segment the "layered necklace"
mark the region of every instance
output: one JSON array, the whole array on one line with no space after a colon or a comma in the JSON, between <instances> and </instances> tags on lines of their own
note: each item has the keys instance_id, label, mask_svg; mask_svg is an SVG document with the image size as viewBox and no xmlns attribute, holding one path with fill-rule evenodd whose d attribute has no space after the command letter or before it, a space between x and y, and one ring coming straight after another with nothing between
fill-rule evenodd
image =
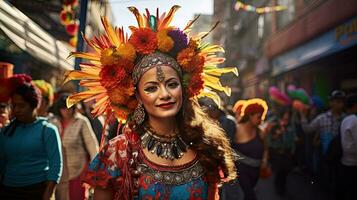
<instances>
[{"instance_id":1,"label":"layered necklace","mask_svg":"<svg viewBox=\"0 0 357 200\"><path fill-rule=\"evenodd\" d=\"M183 156L184 152L186 152L189 146L182 139L177 132L172 136L165 136L157 134L153 129L148 126L145 126L144 129L145 133L141 136L141 144L143 149L147 149L150 153L155 154L159 157L172 160L181 158Z\"/></svg>"}]
</instances>

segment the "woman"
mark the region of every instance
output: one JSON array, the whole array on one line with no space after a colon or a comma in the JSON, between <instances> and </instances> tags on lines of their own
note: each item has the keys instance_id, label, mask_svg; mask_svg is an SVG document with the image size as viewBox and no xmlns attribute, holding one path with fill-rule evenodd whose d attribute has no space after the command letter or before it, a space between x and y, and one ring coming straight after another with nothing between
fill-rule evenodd
<instances>
[{"instance_id":1,"label":"woman","mask_svg":"<svg viewBox=\"0 0 357 200\"><path fill-rule=\"evenodd\" d=\"M61 177L62 165L61 144L57 128L53 125L45 120L47 119L37 116L36 110L40 103L41 98L41 94L35 86L31 84L31 78L26 75L17 75L11 78L14 89L11 97L12 111L15 118L10 124L3 129L0 135L0 152L4 152L4 158L0 159L4 161L4 166L0 166L4 171L2 181L0 188L0 199L50 199L53 194L56 185Z\"/></svg>"},{"instance_id":2,"label":"woman","mask_svg":"<svg viewBox=\"0 0 357 200\"><path fill-rule=\"evenodd\" d=\"M89 161L93 159L98 152L98 143L89 121L86 117L77 112L74 107L70 108L66 108L66 100L69 95L68 93L61 94L56 103L56 114L59 118L60 124L60 134L64 151L66 156L64 160L64 168L66 172L66 178L61 179L57 196L62 199L65 199L69 192L69 199L74 200L81 200L85 199L85 189L80 182L80 177Z\"/></svg>"},{"instance_id":3,"label":"woman","mask_svg":"<svg viewBox=\"0 0 357 200\"><path fill-rule=\"evenodd\" d=\"M43 80L34 80L33 82L36 87L40 90L42 97L40 105L37 112L39 116L46 117L50 123L54 124L58 129L60 133L61 127L59 119L52 113L48 111L53 104L54 102L54 92L51 84ZM66 156L65 151L62 144L62 150L63 166L62 175L60 181L60 182L57 186L55 192L55 199L58 200L68 200L69 198L68 175L68 170L66 166L65 165Z\"/></svg>"},{"instance_id":4,"label":"woman","mask_svg":"<svg viewBox=\"0 0 357 200\"><path fill-rule=\"evenodd\" d=\"M240 121L238 122L237 129L232 147L235 149L240 158L237 165L237 170L239 173L239 183L243 191L245 200L253 200L257 199L254 188L259 178L260 173L260 169L267 166L267 155L266 146L264 143L264 137L259 127L265 118L268 109L267 105L265 101L260 99L249 99L244 102L242 106L236 106L241 109L236 109L236 112L240 112Z\"/></svg>"},{"instance_id":5,"label":"woman","mask_svg":"<svg viewBox=\"0 0 357 200\"><path fill-rule=\"evenodd\" d=\"M129 39L125 35L121 29L113 29L104 17L103 21L107 34L99 39L87 40L88 44L97 49L96 53L72 53L77 57L86 57L91 60L92 64L82 64L82 71L73 71L68 73L67 79L82 79L81 84L87 86L89 90L76 94L67 99L67 103L71 105L83 99L96 99L97 102L92 112L95 116L106 113L109 119L112 111L120 122L127 122L122 134L113 139L106 145L92 162L83 180L90 185L95 188L94 199L217 199L217 187L220 182L232 180L236 177L232 152L228 141L223 132L216 123L206 117L199 106L197 100L198 95L213 97L218 102L217 94L211 89L217 89L229 93L229 89L221 86L219 82L220 74L228 72L236 72L236 69L217 69L216 65L224 60L215 56L216 51L222 51L221 47L201 44L202 34L194 38L186 36L191 23L186 27L185 32L170 25L174 12L180 7L175 5L167 14L152 16L148 11L144 17L133 7L129 8L137 18L139 27L130 27L133 32Z\"/></svg>"}]
</instances>

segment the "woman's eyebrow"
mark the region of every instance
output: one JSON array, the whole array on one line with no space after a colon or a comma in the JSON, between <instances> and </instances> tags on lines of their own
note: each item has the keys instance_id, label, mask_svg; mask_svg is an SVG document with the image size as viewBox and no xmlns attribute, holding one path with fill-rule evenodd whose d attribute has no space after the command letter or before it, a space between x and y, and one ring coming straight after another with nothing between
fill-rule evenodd
<instances>
[{"instance_id":1,"label":"woman's eyebrow","mask_svg":"<svg viewBox=\"0 0 357 200\"><path fill-rule=\"evenodd\" d=\"M166 83L172 80L177 80L177 78L173 77L170 78L165 81Z\"/></svg>"}]
</instances>

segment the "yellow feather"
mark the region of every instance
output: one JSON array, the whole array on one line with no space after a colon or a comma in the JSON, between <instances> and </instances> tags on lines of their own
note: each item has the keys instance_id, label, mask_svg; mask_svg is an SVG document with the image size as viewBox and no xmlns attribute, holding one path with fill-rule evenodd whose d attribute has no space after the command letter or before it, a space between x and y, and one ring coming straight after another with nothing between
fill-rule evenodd
<instances>
[{"instance_id":1,"label":"yellow feather","mask_svg":"<svg viewBox=\"0 0 357 200\"><path fill-rule=\"evenodd\" d=\"M128 7L129 11L131 11L134 15L136 18L138 25L139 29L140 28L144 27L144 21L142 16L139 12L137 8L130 6L132 7Z\"/></svg>"},{"instance_id":2,"label":"yellow feather","mask_svg":"<svg viewBox=\"0 0 357 200\"><path fill-rule=\"evenodd\" d=\"M89 53L75 52L71 52L69 56L68 57L68 58L75 57L87 59L93 61L98 61L99 63L100 59L100 55L99 54Z\"/></svg>"},{"instance_id":3,"label":"yellow feather","mask_svg":"<svg viewBox=\"0 0 357 200\"><path fill-rule=\"evenodd\" d=\"M103 92L105 92L105 89L104 91L96 90L88 90L78 93L72 95L67 98L66 104L68 108L72 107L72 106L81 101L88 98L92 97L94 95L99 94Z\"/></svg>"},{"instance_id":4,"label":"yellow feather","mask_svg":"<svg viewBox=\"0 0 357 200\"><path fill-rule=\"evenodd\" d=\"M90 79L99 80L99 78L98 74L90 74L85 72L74 70L72 71L66 71L64 75L65 78L64 79L63 84L69 82L67 81L75 80Z\"/></svg>"},{"instance_id":5,"label":"yellow feather","mask_svg":"<svg viewBox=\"0 0 357 200\"><path fill-rule=\"evenodd\" d=\"M237 77L238 75L238 69L234 67L231 67L227 68L220 68L212 69L204 70L204 73L207 74L214 76L220 76L225 73L229 73L231 72L235 74Z\"/></svg>"},{"instance_id":6,"label":"yellow feather","mask_svg":"<svg viewBox=\"0 0 357 200\"><path fill-rule=\"evenodd\" d=\"M117 36L115 31L109 22L108 18L107 17L103 17L101 18L103 26L111 43L117 47L119 46L121 42Z\"/></svg>"}]
</instances>

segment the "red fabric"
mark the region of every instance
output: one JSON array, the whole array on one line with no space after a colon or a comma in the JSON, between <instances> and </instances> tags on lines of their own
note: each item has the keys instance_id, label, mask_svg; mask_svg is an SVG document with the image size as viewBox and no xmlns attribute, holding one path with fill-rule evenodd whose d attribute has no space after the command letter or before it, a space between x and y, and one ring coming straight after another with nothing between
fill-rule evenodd
<instances>
[{"instance_id":1,"label":"red fabric","mask_svg":"<svg viewBox=\"0 0 357 200\"><path fill-rule=\"evenodd\" d=\"M84 200L85 198L85 187L83 187L81 183L80 176L79 176L75 178L70 180L69 183L69 192L70 200Z\"/></svg>"}]
</instances>

